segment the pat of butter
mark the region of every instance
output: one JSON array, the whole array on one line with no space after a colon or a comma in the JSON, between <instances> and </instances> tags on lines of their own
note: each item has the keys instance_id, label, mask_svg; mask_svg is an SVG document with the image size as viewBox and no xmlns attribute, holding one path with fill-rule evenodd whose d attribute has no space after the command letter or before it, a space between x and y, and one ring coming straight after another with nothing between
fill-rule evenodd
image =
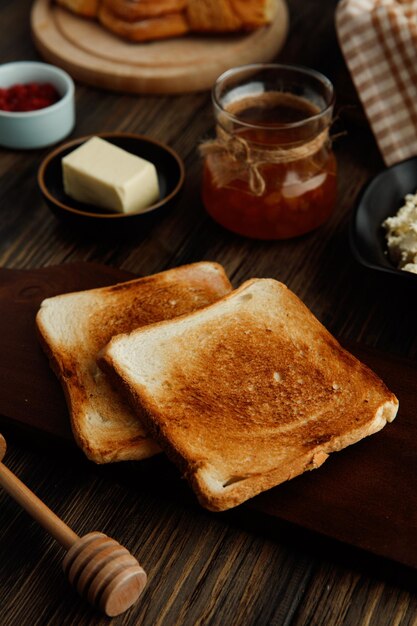
<instances>
[{"instance_id":1,"label":"pat of butter","mask_svg":"<svg viewBox=\"0 0 417 626\"><path fill-rule=\"evenodd\" d=\"M141 212L159 199L159 189L156 168L152 163L128 152L98 137L93 137L62 159L64 189L66 194L76 200L122 213Z\"/></svg>"}]
</instances>

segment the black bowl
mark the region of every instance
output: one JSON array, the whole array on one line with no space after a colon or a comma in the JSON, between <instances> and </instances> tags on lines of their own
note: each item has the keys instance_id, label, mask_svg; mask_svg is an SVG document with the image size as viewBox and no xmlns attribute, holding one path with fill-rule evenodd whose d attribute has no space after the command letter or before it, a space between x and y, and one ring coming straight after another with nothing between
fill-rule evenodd
<instances>
[{"instance_id":1,"label":"black bowl","mask_svg":"<svg viewBox=\"0 0 417 626\"><path fill-rule=\"evenodd\" d=\"M100 133L96 135L131 153L141 157L153 163L157 170L160 192L160 199L144 211L124 214L111 212L101 208L79 202L66 195L64 190L61 161L63 157L88 140L91 136L78 138L62 145L47 155L39 167L38 176L38 183L42 194L48 206L57 217L67 222L82 228L102 230L125 229L131 230L137 226L141 228L152 223L177 202L185 177L184 164L176 152L166 145L148 137L139 135L123 133Z\"/></svg>"},{"instance_id":2,"label":"black bowl","mask_svg":"<svg viewBox=\"0 0 417 626\"><path fill-rule=\"evenodd\" d=\"M381 224L387 217L395 215L400 207L404 204L404 199L407 194L414 194L417 189L417 156L387 168L367 183L361 194L352 218L350 232L350 243L352 252L357 261L367 268L380 271L407 279L417 280L417 274L397 269L389 258L385 236L385 230Z\"/></svg>"}]
</instances>

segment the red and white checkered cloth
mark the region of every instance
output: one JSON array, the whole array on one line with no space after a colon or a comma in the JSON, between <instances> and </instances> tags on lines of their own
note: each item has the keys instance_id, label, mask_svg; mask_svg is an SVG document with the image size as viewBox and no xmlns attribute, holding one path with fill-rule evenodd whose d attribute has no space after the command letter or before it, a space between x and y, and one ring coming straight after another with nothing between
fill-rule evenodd
<instances>
[{"instance_id":1,"label":"red and white checkered cloth","mask_svg":"<svg viewBox=\"0 0 417 626\"><path fill-rule=\"evenodd\" d=\"M417 0L341 0L336 10L336 26L341 48L386 165L390 165L417 154Z\"/></svg>"}]
</instances>

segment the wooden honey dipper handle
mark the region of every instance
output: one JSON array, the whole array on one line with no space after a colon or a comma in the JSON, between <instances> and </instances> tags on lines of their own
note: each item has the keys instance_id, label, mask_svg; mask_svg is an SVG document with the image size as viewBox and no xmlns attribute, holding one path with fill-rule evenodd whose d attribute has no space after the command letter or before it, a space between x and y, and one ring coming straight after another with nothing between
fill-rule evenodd
<instances>
[{"instance_id":1,"label":"wooden honey dipper handle","mask_svg":"<svg viewBox=\"0 0 417 626\"><path fill-rule=\"evenodd\" d=\"M68 551L63 563L64 571L79 593L87 598L89 602L102 610L109 616L119 615L134 604L145 586L147 578L144 570L130 553L116 541L101 533L94 532L80 538L32 492L1 462L6 451L6 441L0 433L0 486L16 501Z\"/></svg>"},{"instance_id":2,"label":"wooden honey dipper handle","mask_svg":"<svg viewBox=\"0 0 417 626\"><path fill-rule=\"evenodd\" d=\"M0 486L17 502L67 550L80 538L34 494L2 463L0 463Z\"/></svg>"}]
</instances>

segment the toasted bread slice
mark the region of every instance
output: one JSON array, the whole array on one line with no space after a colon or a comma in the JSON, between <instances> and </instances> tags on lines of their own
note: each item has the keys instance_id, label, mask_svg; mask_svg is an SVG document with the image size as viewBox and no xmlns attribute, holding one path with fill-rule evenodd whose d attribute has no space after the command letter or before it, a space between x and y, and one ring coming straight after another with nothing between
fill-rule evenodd
<instances>
[{"instance_id":1,"label":"toasted bread slice","mask_svg":"<svg viewBox=\"0 0 417 626\"><path fill-rule=\"evenodd\" d=\"M270 279L253 279L214 305L176 320L153 325L113 339L103 352L103 360L143 414L150 431L190 482L201 504L209 509L217 511L233 507L261 492L322 464L330 453L341 449L379 430L396 416L398 400L373 372L342 348L299 299L281 283Z\"/></svg>"},{"instance_id":2,"label":"toasted bread slice","mask_svg":"<svg viewBox=\"0 0 417 626\"><path fill-rule=\"evenodd\" d=\"M57 296L43 301L36 319L41 342L62 385L67 399L73 433L76 441L90 459L98 463L146 458L160 451L156 443L147 436L139 419L97 366L96 359L98 353L114 334L127 332L144 325L188 313L212 303L231 290L231 286L222 267L216 263L202 262L169 270L155 275L118 284L113 286Z\"/></svg>"}]
</instances>

